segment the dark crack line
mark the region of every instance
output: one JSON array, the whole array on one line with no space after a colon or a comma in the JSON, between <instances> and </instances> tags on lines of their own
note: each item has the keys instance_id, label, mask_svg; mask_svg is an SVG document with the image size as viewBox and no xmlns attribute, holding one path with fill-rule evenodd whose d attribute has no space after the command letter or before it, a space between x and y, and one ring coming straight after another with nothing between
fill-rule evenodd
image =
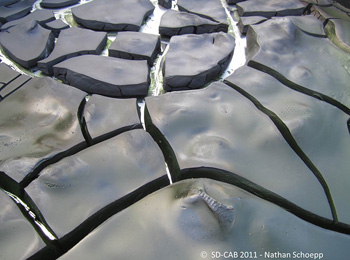
<instances>
[{"instance_id":1,"label":"dark crack line","mask_svg":"<svg viewBox=\"0 0 350 260\"><path fill-rule=\"evenodd\" d=\"M115 130L93 138L90 136L85 119L83 115L84 110L86 102L86 96L79 105L78 112L78 117L81 128L82 135L84 136L85 141L78 144L72 147L65 151L59 153L50 158L43 160L37 164L31 172L27 174L19 184L22 189L28 186L34 180L39 177L41 171L43 171L47 167L55 163L56 163L65 158L73 155L97 144L107 140L120 134L134 129L142 129L142 124L135 124L127 126L122 127Z\"/></svg>"},{"instance_id":2,"label":"dark crack line","mask_svg":"<svg viewBox=\"0 0 350 260\"><path fill-rule=\"evenodd\" d=\"M256 108L269 117L281 134L285 140L293 150L311 171L317 179L321 185L324 191L328 201L331 211L333 218L335 225L338 221L336 210L332 196L330 190L326 181L321 173L300 147L294 138L288 127L284 123L274 112L270 110L265 107L254 97L239 87L227 81L225 83L234 89L245 97L253 103L256 107Z\"/></svg>"},{"instance_id":3,"label":"dark crack line","mask_svg":"<svg viewBox=\"0 0 350 260\"><path fill-rule=\"evenodd\" d=\"M67 252L77 244L95 229L107 220L115 215L121 211L129 207L135 203L142 199L148 195L161 189L169 185L169 181L166 175L162 176L138 188L132 192L113 202L104 207L96 212L85 220L78 226L76 228L59 239L58 238L58 242L61 247L63 251L61 252L57 251L53 251L49 246L45 247L27 259L30 260L44 259L47 260L54 260L58 258Z\"/></svg>"},{"instance_id":4,"label":"dark crack line","mask_svg":"<svg viewBox=\"0 0 350 260\"><path fill-rule=\"evenodd\" d=\"M7 82L3 82L1 81L0 83L5 85L1 87L0 86L0 91L7 87L7 86L18 78L22 76L22 74L21 74L17 75L17 76L6 83Z\"/></svg>"},{"instance_id":5,"label":"dark crack line","mask_svg":"<svg viewBox=\"0 0 350 260\"><path fill-rule=\"evenodd\" d=\"M147 119L148 123L148 125L146 125L146 104L145 99L142 99L142 102L139 102L140 115L140 119L144 128L144 130L150 134L153 139L157 144L160 148L162 153L165 160L164 164L165 162L166 173L168 177L170 184L173 184L173 178L174 174L172 174L169 168L168 163L170 161L173 164L171 165L175 164L175 169L179 168L178 167L177 161L175 162L170 158L176 158L174 153L169 143L164 143L168 141L164 138L166 137L161 138L161 136L159 142L157 142L155 138L152 134L161 134L159 130L155 127L151 121L149 114L148 113L149 118ZM173 156L169 156L169 161L167 160L166 154L165 154L161 145L163 146L163 142L165 145L164 149L170 149L171 151L167 152ZM153 127L151 126L151 132L149 132L147 127L150 127L151 124ZM166 147L168 144L168 148Z\"/></svg>"},{"instance_id":6,"label":"dark crack line","mask_svg":"<svg viewBox=\"0 0 350 260\"><path fill-rule=\"evenodd\" d=\"M163 153L166 161L169 166L170 172L174 182L177 182L181 180L195 178L208 178L228 183L241 188L259 197L269 201L283 208L304 220L324 228L346 234L350 234L350 226L346 224L338 222L338 220L334 204L327 184L318 170L312 163L309 158L305 155L292 136L287 127L271 110L268 115L291 147L311 171L319 181L325 192L332 213L333 221L317 215L298 206L286 199L250 181L236 174L219 169L204 167L185 169L180 170L180 168L174 151L167 139L153 123L147 108L147 102L145 108L145 117L146 129L151 135L159 146ZM256 100L256 104L252 101L257 108L263 112L270 111L265 108ZM289 135L290 139L289 140L284 134Z\"/></svg>"},{"instance_id":7,"label":"dark crack line","mask_svg":"<svg viewBox=\"0 0 350 260\"><path fill-rule=\"evenodd\" d=\"M27 174L19 184L22 189L26 187L39 176L40 172L47 167L55 163L56 163L64 158L75 154L87 148L87 145L85 141L80 143L79 143L65 151L59 153L50 158L48 158L38 163L31 172Z\"/></svg>"},{"instance_id":8,"label":"dark crack line","mask_svg":"<svg viewBox=\"0 0 350 260\"><path fill-rule=\"evenodd\" d=\"M87 96L83 98L78 108L77 115L80 126L81 132L84 138L88 145L88 146L92 146L93 145L93 141L91 136L88 130L84 114L85 107L91 95L87 95Z\"/></svg>"},{"instance_id":9,"label":"dark crack line","mask_svg":"<svg viewBox=\"0 0 350 260\"><path fill-rule=\"evenodd\" d=\"M102 142L112 138L120 134L131 130L138 129L142 129L142 125L140 124L135 124L123 127L122 127L110 132L99 136L92 139L93 143L92 145L95 145Z\"/></svg>"},{"instance_id":10,"label":"dark crack line","mask_svg":"<svg viewBox=\"0 0 350 260\"><path fill-rule=\"evenodd\" d=\"M350 108L349 108L343 104L336 100L326 95L316 91L307 88L297 84L291 81L286 78L281 74L265 65L252 60L248 61L248 66L266 73L273 77L284 85L294 90L312 97L325 102L339 109L345 113L349 115L350 115Z\"/></svg>"},{"instance_id":11,"label":"dark crack line","mask_svg":"<svg viewBox=\"0 0 350 260\"><path fill-rule=\"evenodd\" d=\"M172 183L173 182L177 182L180 173L180 169L175 153L173 149L165 137L161 132L153 123L147 107L147 103L145 103L145 126L146 130L151 136L157 144L161 150L165 159L168 168L170 173Z\"/></svg>"},{"instance_id":12,"label":"dark crack line","mask_svg":"<svg viewBox=\"0 0 350 260\"><path fill-rule=\"evenodd\" d=\"M207 15L199 13L194 12L189 10L185 8L180 5L177 5L179 10L180 11L185 12L196 15L200 17L208 20L214 22L225 25L227 28L226 30L225 28L226 32L228 28L228 25L226 24L221 23L220 21L216 20L213 18Z\"/></svg>"},{"instance_id":13,"label":"dark crack line","mask_svg":"<svg viewBox=\"0 0 350 260\"><path fill-rule=\"evenodd\" d=\"M24 82L9 93L6 95L2 97L2 100L6 98L13 93L22 87L29 82L32 78L27 79L25 82ZM5 87L0 90L0 91L5 88L8 84L5 86Z\"/></svg>"},{"instance_id":14,"label":"dark crack line","mask_svg":"<svg viewBox=\"0 0 350 260\"><path fill-rule=\"evenodd\" d=\"M56 240L53 240L48 237L38 225L36 222L40 223L53 235L51 236L57 237L54 232L48 224L40 211L34 202L31 198L27 193L27 192L20 188L19 184L5 173L0 171L0 188L5 191L8 196L12 199L23 215L32 226L47 246L49 248L55 252L61 252L60 247ZM25 203L29 208L28 210L25 206L18 202L13 197L8 195L7 192L13 194ZM31 211L35 216L31 215Z\"/></svg>"},{"instance_id":15,"label":"dark crack line","mask_svg":"<svg viewBox=\"0 0 350 260\"><path fill-rule=\"evenodd\" d=\"M122 127L119 128L101 135L94 138L91 137L86 120L84 114L85 107L87 103L92 95L87 95L82 101L79 106L77 115L79 121L82 134L87 143L89 147L97 144L107 140L116 136L122 133L135 129L142 129L142 125L140 123L126 126ZM135 105L137 109L137 102L136 102Z\"/></svg>"},{"instance_id":16,"label":"dark crack line","mask_svg":"<svg viewBox=\"0 0 350 260\"><path fill-rule=\"evenodd\" d=\"M279 195L256 184L243 177L231 172L220 169L209 167L196 167L192 168L182 169L179 176L178 181L187 179L200 178L206 178L215 180L227 183L238 187L258 197L270 202L283 208L289 212L302 219L308 222L316 225L323 228L345 234L350 234L350 225L343 223L339 222L335 222L330 219L322 217L300 207Z\"/></svg>"}]
</instances>

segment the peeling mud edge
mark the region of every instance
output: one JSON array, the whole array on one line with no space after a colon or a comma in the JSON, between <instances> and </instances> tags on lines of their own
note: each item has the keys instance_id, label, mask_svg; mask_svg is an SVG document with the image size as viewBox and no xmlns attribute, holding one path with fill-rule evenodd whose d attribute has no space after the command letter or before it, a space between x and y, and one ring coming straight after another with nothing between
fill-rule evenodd
<instances>
[{"instance_id":1,"label":"peeling mud edge","mask_svg":"<svg viewBox=\"0 0 350 260\"><path fill-rule=\"evenodd\" d=\"M122 85L115 85L111 83L107 83L84 74L78 73L67 68L55 67L55 71L54 76L65 84L69 85L90 94L96 94L109 97L118 98L136 98L143 97L147 96L149 88L150 82L150 69L148 66L147 78L146 82L136 83L138 84Z\"/></svg>"},{"instance_id":2,"label":"peeling mud edge","mask_svg":"<svg viewBox=\"0 0 350 260\"><path fill-rule=\"evenodd\" d=\"M0 63L3 63L7 65L13 69L21 74L23 74L32 77L44 77L45 75L40 71L38 71L37 67L34 67L30 69L27 69L22 66L10 58L0 45Z\"/></svg>"},{"instance_id":3,"label":"peeling mud edge","mask_svg":"<svg viewBox=\"0 0 350 260\"><path fill-rule=\"evenodd\" d=\"M277 205L298 217L308 222L323 228L326 229L349 235L350 233L350 225L343 223L339 222L335 222L331 220L317 215L298 206L286 199L254 183L234 173L220 169L208 167L198 167L192 168L182 169L179 174L177 181L189 179L204 178L215 180L233 185L238 187L258 197Z\"/></svg>"},{"instance_id":4,"label":"peeling mud edge","mask_svg":"<svg viewBox=\"0 0 350 260\"><path fill-rule=\"evenodd\" d=\"M336 33L336 30L334 22L330 19L326 19L324 23L324 29L328 39L336 46L344 51L348 53L350 53L350 46L347 45L343 42L338 37Z\"/></svg>"},{"instance_id":5,"label":"peeling mud edge","mask_svg":"<svg viewBox=\"0 0 350 260\"><path fill-rule=\"evenodd\" d=\"M12 199L23 215L32 226L47 246L49 248L56 253L61 251L60 247L55 238L57 237L54 232L47 223L40 211L34 202L28 194L24 190L20 188L18 183L10 177L5 174L5 173L0 171L0 188ZM22 204L15 200L14 197L8 194L12 194L17 197L29 207L27 208ZM51 234L51 238L44 233L43 229L45 229ZM41 228L40 226L41 225L45 228Z\"/></svg>"},{"instance_id":6,"label":"peeling mud edge","mask_svg":"<svg viewBox=\"0 0 350 260\"><path fill-rule=\"evenodd\" d=\"M141 25L129 24L128 23L124 24L116 24L91 20L81 19L74 14L73 12L69 13L67 13L69 17L71 14L75 23L79 26L79 24L83 28L92 30L97 31L118 32L123 31L134 31L136 32L140 30L142 26L146 23L148 17L152 15L155 8L153 8L153 9L146 12L143 18Z\"/></svg>"},{"instance_id":7,"label":"peeling mud edge","mask_svg":"<svg viewBox=\"0 0 350 260\"><path fill-rule=\"evenodd\" d=\"M48 245L27 259L29 260L36 260L38 259L53 260L58 258L71 249L76 245L88 235L95 229L110 218L116 214L122 211L150 194L159 190L169 185L169 181L167 175L164 175L140 187L132 192L117 200L113 202L96 212L91 216L84 221L78 226L73 230L64 236L57 240L58 244L59 244L62 251L54 250L50 247Z\"/></svg>"},{"instance_id":8,"label":"peeling mud edge","mask_svg":"<svg viewBox=\"0 0 350 260\"><path fill-rule=\"evenodd\" d=\"M191 90L203 88L211 84L211 83L219 81L222 76L225 72L231 61L234 54L234 49L226 57L221 60L213 67L196 75L192 76L185 76L179 75L164 77L163 82L163 87L167 92L187 90ZM165 75L165 63L163 69L163 75ZM180 80L182 86L177 85ZM197 84L196 82L202 82L201 84ZM169 83L170 80L170 85Z\"/></svg>"}]
</instances>

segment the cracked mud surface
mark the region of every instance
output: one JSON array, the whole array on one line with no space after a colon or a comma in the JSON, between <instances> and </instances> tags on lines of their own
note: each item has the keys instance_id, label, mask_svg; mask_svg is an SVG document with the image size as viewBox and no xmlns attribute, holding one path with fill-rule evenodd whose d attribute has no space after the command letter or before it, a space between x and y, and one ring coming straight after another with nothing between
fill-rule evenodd
<instances>
[{"instance_id":1,"label":"cracked mud surface","mask_svg":"<svg viewBox=\"0 0 350 260\"><path fill-rule=\"evenodd\" d=\"M255 0L118 1L88 0L7 0L0 3L0 244L0 259L194 259L213 258L212 252L252 252L251 259L283 258L294 252L303 252L301 259L309 259L304 253L316 253L324 259L349 259L348 247L350 240L350 209L348 201L350 184L350 11L346 1L318 0L259 1Z\"/></svg>"}]
</instances>

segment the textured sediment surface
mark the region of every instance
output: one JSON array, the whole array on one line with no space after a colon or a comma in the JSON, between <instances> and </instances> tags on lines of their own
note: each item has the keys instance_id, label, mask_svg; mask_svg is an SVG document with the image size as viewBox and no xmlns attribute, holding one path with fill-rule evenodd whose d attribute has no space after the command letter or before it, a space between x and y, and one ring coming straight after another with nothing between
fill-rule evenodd
<instances>
[{"instance_id":1,"label":"textured sediment surface","mask_svg":"<svg viewBox=\"0 0 350 260\"><path fill-rule=\"evenodd\" d=\"M331 259L348 260L350 239L350 94L350 11L346 0L180 0L176 1L124 0L5 0L0 2L0 260L147 259L151 260L176 259Z\"/></svg>"}]
</instances>

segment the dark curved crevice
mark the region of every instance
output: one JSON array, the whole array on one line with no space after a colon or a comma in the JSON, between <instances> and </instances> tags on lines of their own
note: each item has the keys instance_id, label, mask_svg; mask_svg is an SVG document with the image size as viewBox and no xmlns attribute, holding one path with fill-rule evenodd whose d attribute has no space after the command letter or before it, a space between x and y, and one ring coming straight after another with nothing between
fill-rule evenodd
<instances>
[{"instance_id":1,"label":"dark curved crevice","mask_svg":"<svg viewBox=\"0 0 350 260\"><path fill-rule=\"evenodd\" d=\"M350 135L350 117L347 122L347 125L349 133Z\"/></svg>"},{"instance_id":2,"label":"dark curved crevice","mask_svg":"<svg viewBox=\"0 0 350 260\"><path fill-rule=\"evenodd\" d=\"M35 167L33 171L27 174L19 184L22 189L23 189L28 186L31 182L37 178L42 170L50 165L51 165L59 161L64 158L75 154L87 148L87 144L84 140L84 142L79 143L76 145L65 151L59 153L50 158L44 160L38 163Z\"/></svg>"},{"instance_id":3,"label":"dark curved crevice","mask_svg":"<svg viewBox=\"0 0 350 260\"><path fill-rule=\"evenodd\" d=\"M104 222L114 215L130 206L148 195L169 185L168 176L164 175L140 187L134 191L117 200L113 202L96 212L91 216L84 221L78 226L73 230L58 240L58 242L61 247L63 251L59 252L53 250L48 246L44 248L27 259L30 260L35 260L39 259L52 260L56 259L61 256L73 247Z\"/></svg>"},{"instance_id":4,"label":"dark curved crevice","mask_svg":"<svg viewBox=\"0 0 350 260\"><path fill-rule=\"evenodd\" d=\"M89 147L97 144L107 140L127 131L129 131L135 129L142 129L142 124L135 124L122 127L109 132L96 137L92 138L89 131L84 114L85 107L91 96L92 95L87 95L82 101L79 106L77 115L79 121L82 134ZM138 111L137 105L137 103L136 102L135 105Z\"/></svg>"},{"instance_id":5,"label":"dark curved crevice","mask_svg":"<svg viewBox=\"0 0 350 260\"><path fill-rule=\"evenodd\" d=\"M225 26L226 27L225 32L227 32L229 26L227 25L229 24L223 24L219 21L214 19L214 18L207 15L201 13L197 13L192 11L185 8L180 5L177 5L179 10L180 11L185 12L196 15L202 18L209 20L213 22L219 23Z\"/></svg>"},{"instance_id":6,"label":"dark curved crevice","mask_svg":"<svg viewBox=\"0 0 350 260\"><path fill-rule=\"evenodd\" d=\"M250 60L247 65L253 68L264 72L270 75L283 84L288 87L294 90L312 97L325 102L339 109L345 113L349 115L350 115L350 108L349 108L338 101L326 95L316 91L306 88L291 81L286 78L281 74L265 65L252 60Z\"/></svg>"},{"instance_id":7,"label":"dark curved crevice","mask_svg":"<svg viewBox=\"0 0 350 260\"><path fill-rule=\"evenodd\" d=\"M50 158L46 159L42 161L37 164L32 172L28 173L19 184L21 189L23 189L28 186L31 182L37 178L42 170L51 165L58 162L66 157L71 156L87 148L107 140L127 131L135 129L142 129L142 124L135 124L127 126L122 127L94 138L90 136L86 122L83 114L87 99L86 97L90 97L87 95L82 101L78 109L78 118L81 128L82 134L84 137L85 141L78 144L72 147L65 151L59 153Z\"/></svg>"},{"instance_id":8,"label":"dark curved crevice","mask_svg":"<svg viewBox=\"0 0 350 260\"><path fill-rule=\"evenodd\" d=\"M5 82L1 81L1 80L0 78L0 82L2 84L4 84L1 88L0 86L0 91L5 88L11 83L23 75L21 74L19 74L7 82ZM1 59L0 61L1 63Z\"/></svg>"},{"instance_id":9,"label":"dark curved crevice","mask_svg":"<svg viewBox=\"0 0 350 260\"><path fill-rule=\"evenodd\" d=\"M302 29L298 27L302 32L306 34L314 37L323 38L327 38L327 36L325 35L313 33L310 32Z\"/></svg>"},{"instance_id":10,"label":"dark curved crevice","mask_svg":"<svg viewBox=\"0 0 350 260\"><path fill-rule=\"evenodd\" d=\"M171 176L173 182L179 181L178 180L180 172L180 168L174 151L169 143L165 137L161 132L153 123L147 107L147 102L145 105L145 122L146 130L152 137L158 145L160 148L163 154Z\"/></svg>"},{"instance_id":11,"label":"dark curved crevice","mask_svg":"<svg viewBox=\"0 0 350 260\"><path fill-rule=\"evenodd\" d=\"M26 204L29 208L29 209L17 201L11 196L10 196L23 215L32 226L47 246L49 248L55 252L61 252L60 247L56 240L51 240L43 231L36 222L40 223L55 237L57 237L54 232L47 223L40 211L29 195L22 189L21 189L19 184L14 180L3 172L0 171L0 188L6 192L13 194ZM34 215L30 213L34 213Z\"/></svg>"},{"instance_id":12,"label":"dark curved crevice","mask_svg":"<svg viewBox=\"0 0 350 260\"><path fill-rule=\"evenodd\" d=\"M88 96L84 97L79 106L78 109L77 115L81 130L83 136L89 147L90 146L94 143L93 142L91 136L89 133L84 115L84 112L86 104L88 101L91 95L86 95Z\"/></svg>"},{"instance_id":13,"label":"dark curved crevice","mask_svg":"<svg viewBox=\"0 0 350 260\"><path fill-rule=\"evenodd\" d=\"M17 196L18 197L22 198L23 196L23 189L21 189L20 185L13 179L4 172L0 171L0 188Z\"/></svg>"},{"instance_id":14,"label":"dark curved crevice","mask_svg":"<svg viewBox=\"0 0 350 260\"><path fill-rule=\"evenodd\" d=\"M140 124L135 124L127 126L126 126L107 133L99 136L95 138L92 139L93 144L91 145L95 145L102 142L114 137L122 133L135 129L142 129L142 125Z\"/></svg>"},{"instance_id":15,"label":"dark curved crevice","mask_svg":"<svg viewBox=\"0 0 350 260\"><path fill-rule=\"evenodd\" d=\"M321 185L324 191L328 201L332 214L334 223L338 223L338 219L333 199L329 188L327 183L321 173L300 147L294 138L288 127L284 123L274 112L270 110L265 107L254 97L239 87L227 81L225 83L237 91L252 102L258 109L269 117L281 134L285 140L293 150L311 171L317 179Z\"/></svg>"},{"instance_id":16,"label":"dark curved crevice","mask_svg":"<svg viewBox=\"0 0 350 260\"><path fill-rule=\"evenodd\" d=\"M335 222L330 219L325 218L315 214L300 207L286 199L234 173L220 169L209 167L198 167L192 168L182 169L178 177L178 181L187 179L200 178L206 178L215 180L227 183L238 187L246 191L259 197L283 208L289 212L304 220L308 222L316 225L323 228L345 234L350 234L350 225L343 223L339 222Z\"/></svg>"}]
</instances>

